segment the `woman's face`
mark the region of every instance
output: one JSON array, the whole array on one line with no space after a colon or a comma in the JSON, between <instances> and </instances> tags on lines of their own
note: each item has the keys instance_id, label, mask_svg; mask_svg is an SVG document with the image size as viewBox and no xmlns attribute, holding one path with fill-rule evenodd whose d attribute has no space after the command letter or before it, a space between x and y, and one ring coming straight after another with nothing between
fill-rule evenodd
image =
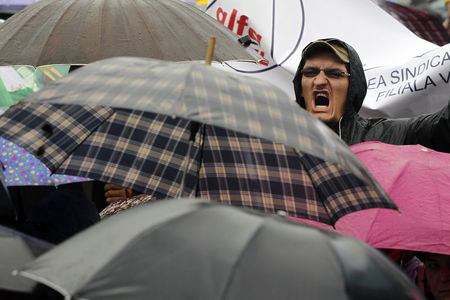
<instances>
[{"instance_id":1,"label":"woman's face","mask_svg":"<svg viewBox=\"0 0 450 300\"><path fill-rule=\"evenodd\" d=\"M425 265L425 275L431 292L436 300L450 300L450 256L446 255L438 254L428 254L426 258Z\"/></svg>"}]
</instances>

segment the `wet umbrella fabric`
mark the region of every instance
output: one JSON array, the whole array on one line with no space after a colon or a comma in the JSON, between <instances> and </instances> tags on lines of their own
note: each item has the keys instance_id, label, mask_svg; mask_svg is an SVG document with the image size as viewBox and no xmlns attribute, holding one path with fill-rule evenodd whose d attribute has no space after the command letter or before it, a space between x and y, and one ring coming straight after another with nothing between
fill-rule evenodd
<instances>
[{"instance_id":1,"label":"wet umbrella fabric","mask_svg":"<svg viewBox=\"0 0 450 300\"><path fill-rule=\"evenodd\" d=\"M27 65L38 66L52 64L87 64L100 59L119 56L149 57L173 61L204 60L210 35L216 36L216 51L213 59L218 61L237 60L248 60L257 61L258 57L255 51L243 47L238 41L239 37L213 18L191 5L175 0L117 0L113 1L93 0L41 0L18 12L3 23L0 29L0 65Z\"/></svg>"},{"instance_id":2,"label":"wet umbrella fabric","mask_svg":"<svg viewBox=\"0 0 450 300\"><path fill-rule=\"evenodd\" d=\"M386 210L373 209L359 212L343 217L336 224L336 229L340 232L360 239L377 248L395 249L438 253L450 255L450 222L448 217L450 213L450 175L449 171L450 161L450 155L432 150L420 145L391 145L378 142L365 142L351 147L354 152L368 168L399 207L401 214L392 214Z\"/></svg>"},{"instance_id":3,"label":"wet umbrella fabric","mask_svg":"<svg viewBox=\"0 0 450 300\"><path fill-rule=\"evenodd\" d=\"M108 218L62 244L20 269L19 274L46 284L68 297L88 299L137 299L146 298L150 295L156 299L297 299L300 295L307 299L421 299L420 293L399 269L380 253L362 242L330 232L292 222L283 217L262 215L255 212L204 200L181 198L151 203Z\"/></svg>"},{"instance_id":4,"label":"wet umbrella fabric","mask_svg":"<svg viewBox=\"0 0 450 300\"><path fill-rule=\"evenodd\" d=\"M342 215L357 210L372 207L396 208L347 146L324 125L292 102L279 90L266 82L221 71L199 63L174 63L134 58L117 58L100 62L80 69L52 84L11 108L0 119L0 132L34 153L53 171L110 182L161 198L178 196L183 175L187 169L183 196L197 192L203 197L224 196L218 200L229 203L236 199L252 207L246 199L255 195L251 185L247 187L236 185L232 190L235 199L226 196L231 190L227 185L214 190L207 177L202 181L198 163L207 163L199 149L215 141L201 138L217 136L217 132L204 134L197 128L199 134L194 134L191 120L247 134L268 140L248 151L250 158L228 176L218 179L224 182L251 180L253 176L260 187L263 183L269 188L259 187L258 196L262 201L254 206L273 212L281 210L297 216L305 217L304 211L308 211L308 217L332 224ZM309 158L292 173L287 174L287 184L280 180L278 174L244 174L249 162L257 169L268 170L272 161L266 162L263 156L272 153L274 158ZM295 181L308 183L301 188L304 209L300 213L289 189L295 188ZM233 146L232 150L241 153L242 141L248 144L249 137L234 138L235 144L231 143L230 136L225 135L224 140ZM277 154L272 141L295 147L300 153L283 154L284 145L279 147L281 155ZM277 196L272 197L270 203L264 200L263 193L270 194L273 185L286 188ZM218 168L208 174L224 172L218 167L227 161L214 159L210 163ZM327 208L328 216L322 219L324 208L317 209L318 198ZM250 155L258 151L262 158L256 162ZM307 173L312 179L302 180L301 176ZM94 105L106 105L98 108L88 105L91 100ZM331 198L315 197L318 193ZM209 187L204 189L197 181ZM309 200L317 204L310 207ZM224 155L228 160L234 156ZM192 140L192 151L188 152ZM85 119L78 120L77 115Z\"/></svg>"}]
</instances>

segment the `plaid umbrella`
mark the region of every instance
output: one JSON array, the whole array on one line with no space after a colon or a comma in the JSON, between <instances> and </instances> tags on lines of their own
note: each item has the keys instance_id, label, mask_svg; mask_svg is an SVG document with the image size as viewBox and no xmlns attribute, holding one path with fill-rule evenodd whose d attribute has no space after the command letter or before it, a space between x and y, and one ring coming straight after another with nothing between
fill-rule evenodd
<instances>
[{"instance_id":1,"label":"plaid umbrella","mask_svg":"<svg viewBox=\"0 0 450 300\"><path fill-rule=\"evenodd\" d=\"M266 82L221 71L199 63L174 63L136 58L116 58L102 61L80 69L50 85L9 109L0 119L0 133L33 152L53 171L91 178L122 185L150 195L155 199L178 196L182 187L185 195L195 194L228 203L252 207L271 212L282 210L291 215L309 218L333 224L342 215L360 209L374 207L396 208L395 206L348 147L327 127L291 101L279 90ZM97 127L88 135L85 122ZM95 115L104 113L107 119L102 122ZM83 116L87 121L74 120L75 114Z\"/></svg>"},{"instance_id":2,"label":"plaid umbrella","mask_svg":"<svg viewBox=\"0 0 450 300\"><path fill-rule=\"evenodd\" d=\"M410 7L388 1L380 1L379 3L380 7L390 14L418 36L435 44L440 46L444 46L450 42L450 36L438 18L423 11Z\"/></svg>"}]
</instances>

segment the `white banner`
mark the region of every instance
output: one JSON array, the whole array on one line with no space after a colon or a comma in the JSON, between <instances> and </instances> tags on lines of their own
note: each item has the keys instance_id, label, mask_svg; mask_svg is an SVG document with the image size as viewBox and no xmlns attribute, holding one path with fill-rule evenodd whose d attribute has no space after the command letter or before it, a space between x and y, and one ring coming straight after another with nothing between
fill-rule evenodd
<instances>
[{"instance_id":1,"label":"white banner","mask_svg":"<svg viewBox=\"0 0 450 300\"><path fill-rule=\"evenodd\" d=\"M8 92L12 92L17 90L22 89L29 87L30 87L27 83L17 72L13 67L7 66L1 66L0 69L0 79L2 80L5 87Z\"/></svg>"},{"instance_id":2,"label":"white banner","mask_svg":"<svg viewBox=\"0 0 450 300\"><path fill-rule=\"evenodd\" d=\"M440 47L421 39L384 11L370 0L214 0L208 5L206 12L240 36L249 35L262 50L260 54L268 60L269 64L265 66L240 68L239 66L230 66L230 70L265 79L271 82L280 82L279 87L285 91L290 97L294 98L292 80L301 58L301 50L310 42L319 38L335 37L343 40L353 46L360 56L365 68L369 90L361 114L373 116L405 117L434 111L446 104L449 99L448 78L449 63L445 56L449 47ZM409 93L398 85L409 81L413 78L408 72L416 66L416 86L412 88L413 92ZM384 80L387 73L390 77L390 82L373 84L382 76ZM441 57L441 68L430 66L436 64L436 55ZM424 79L418 79L426 73L434 80L431 84L425 75ZM423 64L427 69L418 74L418 67ZM400 89L400 93L395 94L388 89ZM407 77L402 77L402 70ZM420 80L424 81L421 89Z\"/></svg>"},{"instance_id":3,"label":"white banner","mask_svg":"<svg viewBox=\"0 0 450 300\"><path fill-rule=\"evenodd\" d=\"M450 98L450 43L445 46L439 47L418 57L412 58L405 63L393 66L381 67L366 69L366 77L368 84L368 92L361 110L360 114L367 117L384 115L388 117L407 117L417 115L426 112L434 112L446 105Z\"/></svg>"}]
</instances>

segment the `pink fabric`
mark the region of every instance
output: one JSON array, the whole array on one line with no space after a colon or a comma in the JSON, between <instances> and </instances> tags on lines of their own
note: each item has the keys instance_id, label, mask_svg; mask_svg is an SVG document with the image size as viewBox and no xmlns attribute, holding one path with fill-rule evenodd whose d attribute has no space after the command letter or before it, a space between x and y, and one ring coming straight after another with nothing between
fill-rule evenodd
<instances>
[{"instance_id":1,"label":"pink fabric","mask_svg":"<svg viewBox=\"0 0 450 300\"><path fill-rule=\"evenodd\" d=\"M367 142L351 146L352 149L398 206L401 213L385 209L370 209L356 212L343 217L335 225L337 232L358 238L377 248L399 249L440 253L450 255L450 154L438 152L419 145L411 145L399 146L386 144L379 142Z\"/></svg>"}]
</instances>

